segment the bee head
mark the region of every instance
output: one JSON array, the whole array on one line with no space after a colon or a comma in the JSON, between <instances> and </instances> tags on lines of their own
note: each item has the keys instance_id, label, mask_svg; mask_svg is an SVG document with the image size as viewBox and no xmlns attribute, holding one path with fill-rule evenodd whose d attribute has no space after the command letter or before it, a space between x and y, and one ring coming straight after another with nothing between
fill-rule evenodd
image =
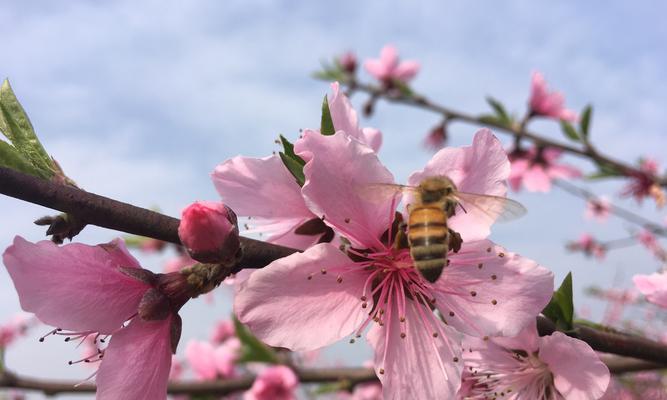
<instances>
[{"instance_id":1,"label":"bee head","mask_svg":"<svg viewBox=\"0 0 667 400\"><path fill-rule=\"evenodd\" d=\"M437 176L433 177L429 177L422 180L419 186L423 202L433 202L440 201L445 197L454 193L456 187L450 179L444 176Z\"/></svg>"}]
</instances>

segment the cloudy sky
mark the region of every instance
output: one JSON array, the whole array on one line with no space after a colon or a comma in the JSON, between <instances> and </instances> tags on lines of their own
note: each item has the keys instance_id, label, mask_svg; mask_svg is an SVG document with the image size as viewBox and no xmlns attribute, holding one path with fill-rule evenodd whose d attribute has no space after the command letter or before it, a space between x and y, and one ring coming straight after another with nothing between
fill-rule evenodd
<instances>
[{"instance_id":1,"label":"cloudy sky","mask_svg":"<svg viewBox=\"0 0 667 400\"><path fill-rule=\"evenodd\" d=\"M385 43L394 43L405 58L418 59L424 66L413 87L445 105L473 113L485 111L484 96L493 95L518 113L524 112L531 71L542 70L551 84L566 93L568 106L578 109L594 103L593 141L607 152L629 162L646 155L667 163L667 93L664 14L667 10L663 2L531 2L375 1L303 2L273 1L184 2L180 1L37 2L5 1L0 9L0 77L9 77L47 150L60 162L68 174L84 189L145 207L159 206L165 213L176 216L192 200L217 198L208 176L216 164L236 155L263 156L277 149L273 141L281 133L294 139L301 128L318 126L320 101L328 86L309 77L323 59L350 49L363 57L374 57ZM513 195L530 210L526 218L494 229L493 239L514 251L535 259L554 270L558 281L573 270L578 305L589 305L598 316L602 307L582 295L585 286L620 284L637 272L653 272L659 265L639 247L613 252L603 263L564 253L563 244L587 230L607 240L625 236L631 226L614 219L603 225L582 220L583 202L557 191L547 196L521 193ZM401 182L426 163L430 156L421 146L422 137L439 119L422 111L380 103L373 118L362 122L385 132L381 158ZM54 341L40 344L30 337L8 352L8 365L21 372L46 377L83 378L88 372L64 366L66 361L78 356L76 349ZM30 222L49 210L0 196L0 245L7 246L16 234L38 241L44 233ZM186 306L184 339L207 337L212 314L224 319L230 312L228 295L219 293L213 306L200 302ZM18 310L18 301L5 271L0 272L0 320L7 320ZM90 226L76 239L90 244L111 239L115 233ZM459 124L452 126L452 145L468 144L476 128ZM660 222L666 213L655 212L650 204L640 209L631 201L620 203ZM614 195L620 187L618 182L587 185L598 193ZM560 133L551 124L540 122L530 127L560 139ZM142 258L146 265L159 270L162 258ZM358 355L341 351L346 361L361 361ZM568 161L590 171L591 165L573 158Z\"/></svg>"}]
</instances>

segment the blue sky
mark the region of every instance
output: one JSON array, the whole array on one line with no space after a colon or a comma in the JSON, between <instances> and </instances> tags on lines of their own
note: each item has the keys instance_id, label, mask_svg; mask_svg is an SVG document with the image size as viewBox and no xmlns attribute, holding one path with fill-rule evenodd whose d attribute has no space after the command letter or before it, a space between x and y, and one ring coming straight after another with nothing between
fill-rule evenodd
<instances>
[{"instance_id":1,"label":"blue sky","mask_svg":"<svg viewBox=\"0 0 667 400\"><path fill-rule=\"evenodd\" d=\"M664 14L665 4L657 1L634 4L623 2L453 2L431 1L305 2L269 1L243 2L166 1L68 2L5 2L0 10L0 76L9 77L45 146L81 186L87 190L146 207L157 206L174 217L192 200L217 198L208 176L216 164L236 155L265 156L277 148L273 142L279 133L295 138L301 128L318 126L320 102L329 85L309 78L321 60L346 50L354 50L362 57L375 57L385 43L394 43L404 57L421 61L424 67L414 83L415 89L449 106L474 113L486 110L484 96L493 95L518 113L524 110L532 70L543 71L551 85L565 92L568 105L579 110L589 102L595 105L592 139L616 158L631 161L645 154L667 164L667 93ZM512 250L535 259L555 271L558 282L572 269L577 288L622 282L637 272L651 272L660 266L639 247L614 252L602 263L563 253L563 243L588 230L607 240L622 237L630 226L614 219L603 225L582 220L583 202L557 191L548 196L523 193L512 195L530 209L526 218L494 229L492 239ZM439 119L423 111L380 103L373 118L362 122L385 132L381 158L401 182L431 158L421 146L422 137ZM30 338L9 352L9 365L42 376L85 377L83 371L60 367L73 356L71 346L49 343L40 345ZM7 246L16 233L37 241L44 233L30 222L48 210L1 197L0 243ZM229 306L220 293L214 306L194 303L184 310L185 338L207 336L210 314L229 315ZM19 305L5 271L0 273L0 317L9 318ZM468 144L476 128L456 123L451 129L453 146ZM89 227L77 240L96 244L114 237L111 231ZM600 194L617 194L618 183L590 184ZM540 121L531 127L560 139L557 127ZM666 213L654 212L650 203L637 211L662 222ZM145 265L160 268L160 259L143 258ZM571 157L570 162L589 170L591 165ZM596 304L577 294L578 304ZM38 366L28 358L43 358ZM634 202L621 203L635 210Z\"/></svg>"}]
</instances>

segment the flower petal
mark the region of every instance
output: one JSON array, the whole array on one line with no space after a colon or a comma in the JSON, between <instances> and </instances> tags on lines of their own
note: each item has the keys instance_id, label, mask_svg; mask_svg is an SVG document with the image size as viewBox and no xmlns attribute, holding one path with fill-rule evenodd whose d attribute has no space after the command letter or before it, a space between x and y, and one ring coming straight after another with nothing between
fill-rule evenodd
<instances>
[{"instance_id":1,"label":"flower petal","mask_svg":"<svg viewBox=\"0 0 667 400\"><path fill-rule=\"evenodd\" d=\"M480 129L475 135L471 146L456 148L445 148L437 152L422 171L415 172L408 178L408 184L416 186L426 177L439 176L445 176L450 178L461 192L498 196L505 196L507 189L504 181L510 176L510 164L506 154L499 140L487 129ZM485 212L474 207L470 207L464 212L459 211L449 222L451 228L460 233L464 241L482 240L490 234L490 226L493 221Z\"/></svg>"},{"instance_id":2,"label":"flower petal","mask_svg":"<svg viewBox=\"0 0 667 400\"><path fill-rule=\"evenodd\" d=\"M212 179L215 186L223 200L237 215L273 219L286 219L305 218L309 219L313 217L306 206L302 197L300 188L295 179L286 168L279 157L275 155L259 159L238 156L224 162L216 167L212 174Z\"/></svg>"},{"instance_id":3,"label":"flower petal","mask_svg":"<svg viewBox=\"0 0 667 400\"><path fill-rule=\"evenodd\" d=\"M523 184L526 190L533 192L539 192L546 193L550 191L551 187L551 179L541 165L533 165L532 167L528 168L525 172L523 176Z\"/></svg>"},{"instance_id":4,"label":"flower petal","mask_svg":"<svg viewBox=\"0 0 667 400\"><path fill-rule=\"evenodd\" d=\"M304 168L306 179L302 192L310 209L330 226L349 239L358 247L365 248L379 245L378 238L389 227L394 215L394 197L382 190L371 190L374 185L393 182L393 176L380 162L375 152L370 148L351 138L343 132L338 132L332 136L324 136L312 131L306 131L303 136L295 145L295 151L308 161Z\"/></svg>"},{"instance_id":5,"label":"flower petal","mask_svg":"<svg viewBox=\"0 0 667 400\"><path fill-rule=\"evenodd\" d=\"M303 253L297 253L273 262L266 267L256 271L243 283L236 294L234 307L237 317L261 340L272 346L284 347L297 351L312 350L332 343L348 335L363 322L366 312L361 306L362 302L360 298L365 280L365 274L361 271L345 272L339 284L336 270L349 265L353 262L332 244L320 244L310 248Z\"/></svg>"},{"instance_id":6,"label":"flower petal","mask_svg":"<svg viewBox=\"0 0 667 400\"><path fill-rule=\"evenodd\" d=\"M396 68L394 72L394 77L402 81L406 81L412 79L418 72L420 68L419 62L410 60L406 60L401 62Z\"/></svg>"},{"instance_id":7,"label":"flower petal","mask_svg":"<svg viewBox=\"0 0 667 400\"><path fill-rule=\"evenodd\" d=\"M59 247L49 241L43 241L33 244L17 236L13 244L4 253L3 260L17 290L22 308L26 311L34 313L43 323L68 330L81 331L95 331L105 334L109 334L121 327L124 322L135 314L141 298L149 286L120 272L119 267L135 267L139 264L127 253L121 240L104 245L92 246L75 243Z\"/></svg>"},{"instance_id":8,"label":"flower petal","mask_svg":"<svg viewBox=\"0 0 667 400\"><path fill-rule=\"evenodd\" d=\"M667 308L667 273L654 273L650 275L636 275L633 277L633 281L638 290L645 295L648 301L662 307Z\"/></svg>"},{"instance_id":9,"label":"flower petal","mask_svg":"<svg viewBox=\"0 0 667 400\"><path fill-rule=\"evenodd\" d=\"M549 336L541 337L540 342L539 358L546 363L553 374L555 387L567 400L592 400L600 398L605 392L610 380L610 375L607 367L588 344L580 340L568 336L560 332L555 332Z\"/></svg>"},{"instance_id":10,"label":"flower petal","mask_svg":"<svg viewBox=\"0 0 667 400\"><path fill-rule=\"evenodd\" d=\"M103 361L96 375L97 389L97 400L138 399L149 399L154 400L167 399L167 384L172 358L170 339L170 328L172 317L161 321L144 321L136 317L128 326L112 336L111 342L105 352Z\"/></svg>"},{"instance_id":11,"label":"flower petal","mask_svg":"<svg viewBox=\"0 0 667 400\"><path fill-rule=\"evenodd\" d=\"M370 147L376 152L378 152L382 144L382 133L379 129L368 127L362 129L363 138L364 136L363 142L367 144Z\"/></svg>"},{"instance_id":12,"label":"flower petal","mask_svg":"<svg viewBox=\"0 0 667 400\"><path fill-rule=\"evenodd\" d=\"M417 310L416 307L423 307L418 303L409 300L406 309L405 338L401 338L401 331L397 325L399 318L396 308L392 309L391 323L385 323L383 327L375 324L366 337L375 351L374 363L376 372L383 386L384 400L423 399L449 399L454 397L460 387L463 364L461 353L461 335L448 327L440 325L443 333L434 339L432 329L428 329L421 321L423 313L431 313L430 309Z\"/></svg>"},{"instance_id":13,"label":"flower petal","mask_svg":"<svg viewBox=\"0 0 667 400\"><path fill-rule=\"evenodd\" d=\"M357 114L353 108L348 98L340 91L338 82L331 83L333 94L328 96L328 102L335 131L343 131L349 135L359 140L361 140Z\"/></svg>"},{"instance_id":14,"label":"flower petal","mask_svg":"<svg viewBox=\"0 0 667 400\"><path fill-rule=\"evenodd\" d=\"M433 286L437 306L450 325L462 332L474 336L513 336L534 320L537 315L549 302L553 289L553 274L533 261L515 254L507 252L489 240L473 242L464 242L459 253L448 255L451 262L444 270L442 276Z\"/></svg>"}]
</instances>

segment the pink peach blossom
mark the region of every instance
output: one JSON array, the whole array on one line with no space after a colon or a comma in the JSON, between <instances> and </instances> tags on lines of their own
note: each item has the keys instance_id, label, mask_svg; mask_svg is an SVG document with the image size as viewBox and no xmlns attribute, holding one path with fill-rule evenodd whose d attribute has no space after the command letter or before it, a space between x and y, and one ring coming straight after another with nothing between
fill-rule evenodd
<instances>
[{"instance_id":1,"label":"pink peach blossom","mask_svg":"<svg viewBox=\"0 0 667 400\"><path fill-rule=\"evenodd\" d=\"M382 386L380 384L373 382L369 382L356 385L350 398L350 400L383 400L382 390Z\"/></svg>"},{"instance_id":2,"label":"pink peach blossom","mask_svg":"<svg viewBox=\"0 0 667 400\"><path fill-rule=\"evenodd\" d=\"M184 369L182 361L175 355L173 355L170 369L169 374L169 380L178 380L182 377Z\"/></svg>"},{"instance_id":3,"label":"pink peach blossom","mask_svg":"<svg viewBox=\"0 0 667 400\"><path fill-rule=\"evenodd\" d=\"M596 240L592 235L588 234L582 234L580 238L576 241L571 242L567 244L568 250L575 252L579 251L583 253L587 256L594 256L598 259L603 259L606 254L606 250L605 246Z\"/></svg>"},{"instance_id":4,"label":"pink peach blossom","mask_svg":"<svg viewBox=\"0 0 667 400\"><path fill-rule=\"evenodd\" d=\"M564 98L562 94L558 92L549 92L546 82L542 74L538 72L534 72L532 77L531 88L531 92L529 104L531 114L541 116L573 122L577 121L577 116L575 112L564 108Z\"/></svg>"},{"instance_id":5,"label":"pink peach blossom","mask_svg":"<svg viewBox=\"0 0 667 400\"><path fill-rule=\"evenodd\" d=\"M387 399L453 397L460 385L461 362L460 331L477 336L517 334L548 303L553 285L553 275L532 261L511 253L485 239L493 220L473 209L452 217L451 226L465 238L461 250L448 255L450 262L437 282L429 283L417 272L407 249L394 246L392 224L399 199L380 190L368 191L374 185L393 182L393 177L370 148L340 132L331 137L307 130L295 146L295 151L307 162L304 169L306 180L302 192L310 209L350 243L345 252L328 243L318 244L306 250L275 261L268 266L255 272L239 287L234 306L237 316L257 336L269 345L303 351L320 348L350 335L352 343L370 326L367 338L375 351L374 364ZM508 161L498 140L486 129L476 134L471 147L442 149L423 170L412 175L409 184L423 176L448 175L461 190L485 194L504 195L506 189L503 182L509 172ZM434 313L432 307L440 311L446 324Z\"/></svg>"},{"instance_id":6,"label":"pink peach blossom","mask_svg":"<svg viewBox=\"0 0 667 400\"><path fill-rule=\"evenodd\" d=\"M638 290L644 295L645 295L648 301L667 309L667 273L663 272L658 273L654 273L650 275L636 275L633 277L633 281Z\"/></svg>"},{"instance_id":7,"label":"pink peach blossom","mask_svg":"<svg viewBox=\"0 0 667 400\"><path fill-rule=\"evenodd\" d=\"M484 399L494 397L510 400L535 399L554 400L593 400L601 398L606 391L610 378L609 370L587 343L570 337L560 332L555 332L549 336L539 337L534 323L514 338L492 338L488 340L471 339L464 341L464 363L469 373L464 379L468 381L464 385L467 391L458 395L463 399Z\"/></svg>"},{"instance_id":8,"label":"pink peach blossom","mask_svg":"<svg viewBox=\"0 0 667 400\"><path fill-rule=\"evenodd\" d=\"M348 51L337 57L336 61L342 70L351 75L355 74L357 68L358 62L355 53L351 51Z\"/></svg>"},{"instance_id":9,"label":"pink peach blossom","mask_svg":"<svg viewBox=\"0 0 667 400\"><path fill-rule=\"evenodd\" d=\"M196 377L201 380L212 380L234 376L235 372L235 365L240 347L240 341L234 337L219 345L213 345L211 342L192 340L188 342L185 353L189 364L194 372Z\"/></svg>"},{"instance_id":10,"label":"pink peach blossom","mask_svg":"<svg viewBox=\"0 0 667 400\"><path fill-rule=\"evenodd\" d=\"M89 361L101 361L97 374L97 399L166 399L166 388L172 354L180 332L180 318L176 313L178 309L159 309L153 301L159 297L151 282L152 273L140 268L138 263L127 251L121 239L97 247L75 243L59 247L47 240L34 244L16 236L13 244L4 252L3 261L17 290L22 309L33 313L45 324L59 327L53 333L76 339L113 335L108 347Z\"/></svg>"},{"instance_id":11,"label":"pink peach blossom","mask_svg":"<svg viewBox=\"0 0 667 400\"><path fill-rule=\"evenodd\" d=\"M553 148L547 148L540 150L534 147L527 151L515 150L510 153L509 157L512 165L511 172L508 180L513 190L518 191L522 186L527 190L533 192L547 192L551 190L552 181L556 179L566 179L577 178L581 176L581 172L574 167L558 163L558 159L563 155L561 150Z\"/></svg>"},{"instance_id":12,"label":"pink peach blossom","mask_svg":"<svg viewBox=\"0 0 667 400\"><path fill-rule=\"evenodd\" d=\"M305 249L319 242L331 240L333 233L307 206L301 193L301 189L278 155L259 159L239 156L226 161L216 167L212 175L213 183L225 203L236 211L237 215L252 217L257 226L247 232L269 232L268 242L301 249ZM373 128L359 128L357 115L346 96L341 92L338 83L332 83L333 94L327 98L335 130L343 132L377 151L381 145L382 139L381 132ZM310 227L309 232L300 232L300 228Z\"/></svg>"},{"instance_id":13,"label":"pink peach blossom","mask_svg":"<svg viewBox=\"0 0 667 400\"><path fill-rule=\"evenodd\" d=\"M182 211L181 219L178 230L179 238L190 254L192 258L202 262L218 262L221 258L227 262L234 261L240 245L236 214L230 208L219 202L199 201L191 204Z\"/></svg>"},{"instance_id":14,"label":"pink peach blossom","mask_svg":"<svg viewBox=\"0 0 667 400\"><path fill-rule=\"evenodd\" d=\"M599 222L603 222L607 220L611 212L611 204L608 198L600 195L600 197L587 200L586 209L584 215L586 219L594 219Z\"/></svg>"},{"instance_id":15,"label":"pink peach blossom","mask_svg":"<svg viewBox=\"0 0 667 400\"><path fill-rule=\"evenodd\" d=\"M661 188L654 182L654 177L659 174L659 166L656 160L650 158L640 159L638 171L630 175L630 182L624 186L621 192L622 196L633 196L640 205L645 197L653 197L659 207L663 206L666 200L665 195Z\"/></svg>"},{"instance_id":16,"label":"pink peach blossom","mask_svg":"<svg viewBox=\"0 0 667 400\"><path fill-rule=\"evenodd\" d=\"M394 80L406 83L413 78L418 73L420 66L418 62L410 60L404 61L400 61L396 48L392 45L385 45L381 51L379 59L370 59L365 61L364 66L368 73L380 81L387 85L391 85Z\"/></svg>"},{"instance_id":17,"label":"pink peach blossom","mask_svg":"<svg viewBox=\"0 0 667 400\"><path fill-rule=\"evenodd\" d=\"M423 145L426 149L437 151L444 147L447 141L448 137L446 127L443 123L433 127L423 141Z\"/></svg>"},{"instance_id":18,"label":"pink peach blossom","mask_svg":"<svg viewBox=\"0 0 667 400\"><path fill-rule=\"evenodd\" d=\"M0 326L0 351L6 348L14 342L18 338L26 334L28 330L33 323L32 318L25 314L18 314L9 321L1 325Z\"/></svg>"},{"instance_id":19,"label":"pink peach blossom","mask_svg":"<svg viewBox=\"0 0 667 400\"><path fill-rule=\"evenodd\" d=\"M297 377L291 369L285 366L278 365L269 367L263 370L257 377L250 390L244 393L244 400L296 400L295 392L299 383Z\"/></svg>"},{"instance_id":20,"label":"pink peach blossom","mask_svg":"<svg viewBox=\"0 0 667 400\"><path fill-rule=\"evenodd\" d=\"M229 320L224 320L216 323L213 329L211 336L211 342L215 344L220 344L226 341L226 340L235 336L235 329L233 321Z\"/></svg>"},{"instance_id":21,"label":"pink peach blossom","mask_svg":"<svg viewBox=\"0 0 667 400\"><path fill-rule=\"evenodd\" d=\"M643 229L637 236L638 241L647 249L657 258L662 261L667 262L667 252L660 244L655 234L647 229Z\"/></svg>"}]
</instances>

